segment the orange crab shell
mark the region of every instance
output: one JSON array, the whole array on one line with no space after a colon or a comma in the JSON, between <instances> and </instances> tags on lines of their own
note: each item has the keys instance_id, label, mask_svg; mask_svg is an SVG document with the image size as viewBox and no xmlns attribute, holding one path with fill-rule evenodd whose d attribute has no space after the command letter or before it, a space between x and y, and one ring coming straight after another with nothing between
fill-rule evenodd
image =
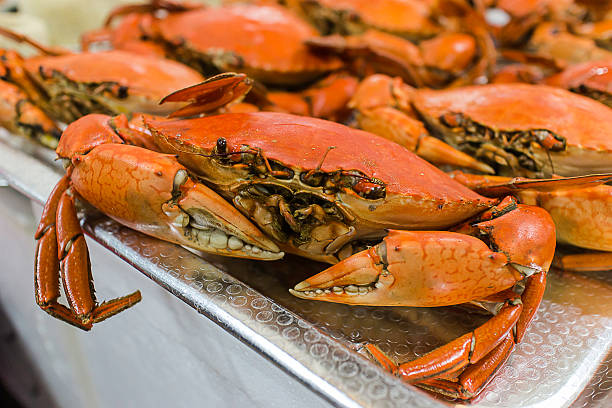
<instances>
[{"instance_id":1,"label":"orange crab shell","mask_svg":"<svg viewBox=\"0 0 612 408\"><path fill-rule=\"evenodd\" d=\"M416 90L414 96L414 107L433 127L440 127L440 118L447 113L460 113L478 123L494 130L511 131L521 131L546 129L566 139L567 149L561 152L549 152L554 164L554 169L558 174L570 176L591 173L603 173L612 171L610 156L612 149L612 110L606 106L590 99L564 90L543 85L513 84L493 84L489 85L466 87L454 90L431 91L427 90ZM540 156L546 156L547 152L540 148Z\"/></svg>"},{"instance_id":2,"label":"orange crab shell","mask_svg":"<svg viewBox=\"0 0 612 408\"><path fill-rule=\"evenodd\" d=\"M340 68L342 64L338 58L314 55L304 43L306 39L317 36L317 32L305 22L287 10L280 7L270 6L235 5L216 8L208 8L181 13L171 13L165 18L155 21L155 31L170 43L186 47L196 52L212 54L219 53L219 59L223 59L223 53L233 54L225 65L226 70L236 70L267 83L296 83L309 81L327 72Z\"/></svg>"},{"instance_id":3,"label":"orange crab shell","mask_svg":"<svg viewBox=\"0 0 612 408\"><path fill-rule=\"evenodd\" d=\"M230 114L177 121L153 121L147 122L161 149L167 153L177 154L181 162L227 194L237 184L256 182L255 180L238 179L223 167L213 164L209 157L219 138L225 138L228 146L238 150L243 146L260 150L268 160L274 160L294 170L296 175L290 181L276 180L281 184L290 185L298 190L314 190L301 182L298 175L316 169L329 173L341 170L356 170L371 178L381 180L386 186L386 198L372 200L364 199L347 187L330 198L350 209L363 225L364 234L384 228L412 229L423 228L444 228L455 224L491 206L495 202L473 192L451 179L444 173L404 148L381 137L336 123L313 118L270 112ZM322 193L322 188L313 188Z\"/></svg>"},{"instance_id":4,"label":"orange crab shell","mask_svg":"<svg viewBox=\"0 0 612 408\"><path fill-rule=\"evenodd\" d=\"M431 8L428 2L413 0L394 0L380 1L358 0L316 0L319 6L339 12L341 11L353 13L359 17L366 26L401 35L412 37L425 38L433 36L441 30L431 19Z\"/></svg>"},{"instance_id":5,"label":"orange crab shell","mask_svg":"<svg viewBox=\"0 0 612 408\"><path fill-rule=\"evenodd\" d=\"M45 56L35 57L25 60L26 70L36 77L42 83L56 71L77 83L99 83L110 82L126 88L127 98L118 104L123 107L117 111L143 111L156 114L168 114L177 108L177 104L171 104L167 106L159 106L158 103L161 98L174 91L203 81L203 77L193 69L177 62L150 56L136 55L124 51L115 50L106 52L73 54L58 56Z\"/></svg>"},{"instance_id":6,"label":"orange crab shell","mask_svg":"<svg viewBox=\"0 0 612 408\"><path fill-rule=\"evenodd\" d=\"M568 89L574 89L582 86L605 93L612 94L612 59L599 61L592 61L571 66L562 72L549 78L545 81L548 85L561 87Z\"/></svg>"},{"instance_id":7,"label":"orange crab shell","mask_svg":"<svg viewBox=\"0 0 612 408\"><path fill-rule=\"evenodd\" d=\"M589 38L576 35L566 31L564 25L558 23L551 22L547 23L543 23L536 27L530 39L527 47L530 51L540 56L552 59L562 66L598 60L606 60L612 58L612 52L598 46L594 40Z\"/></svg>"}]
</instances>

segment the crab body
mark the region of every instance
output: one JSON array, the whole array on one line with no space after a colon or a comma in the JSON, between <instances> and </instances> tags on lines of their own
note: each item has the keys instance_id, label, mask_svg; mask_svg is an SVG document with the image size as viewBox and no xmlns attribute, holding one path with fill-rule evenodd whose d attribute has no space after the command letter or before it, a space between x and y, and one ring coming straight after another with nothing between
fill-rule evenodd
<instances>
[{"instance_id":1,"label":"crab body","mask_svg":"<svg viewBox=\"0 0 612 408\"><path fill-rule=\"evenodd\" d=\"M168 114L182 105L171 102L167 107L158 105L159 99L178 88L182 88L203 81L202 76L187 66L158 57L137 55L122 51L110 51L95 53L73 53L67 50L59 50L43 46L26 37L0 28L0 33L17 41L26 42L41 51L42 55L24 59L14 51L2 50L1 76L4 83L0 90L0 95L6 107L16 112L5 117L16 118L6 123L6 128L21 130L22 134L44 140L46 145L55 148L60 132L54 122L69 123L88 113L120 114L136 111L154 114ZM25 112L29 113L26 120L19 119Z\"/></svg>"},{"instance_id":2,"label":"crab body","mask_svg":"<svg viewBox=\"0 0 612 408\"><path fill-rule=\"evenodd\" d=\"M552 86L557 86L583 95L599 101L612 108L612 59L598 61L592 61L574 65L569 67L560 73L552 76L546 79L545 83Z\"/></svg>"},{"instance_id":3,"label":"crab body","mask_svg":"<svg viewBox=\"0 0 612 408\"><path fill-rule=\"evenodd\" d=\"M561 89L538 85L516 84L496 84L476 87L438 91L416 90L413 100L413 106L429 125L442 135L446 141L464 151L473 152L477 158L487 158L493 165L497 162L501 169L514 175L537 176L555 174L570 176L597 173L606 173L612 171L610 156L612 145L609 135L612 130L612 110L606 106L590 99Z\"/></svg>"},{"instance_id":4,"label":"crab body","mask_svg":"<svg viewBox=\"0 0 612 408\"><path fill-rule=\"evenodd\" d=\"M171 122L147 122L163 152L175 154L201 177L213 185L245 212L262 219L258 224L269 234L279 239L298 242L294 247L300 254L325 260L351 241L382 236L385 228L446 228L481 211L491 204L454 183L450 184L442 172L391 142L332 122L277 113L253 113L218 115L201 119L190 119ZM270 195L278 195L288 202L292 213L309 213L311 208L319 208L301 222L287 227L277 208L269 209L266 201ZM230 157L218 156L217 142L223 139ZM398 172L395 163L418 168L418 172ZM253 164L264 156L277 176L272 176L266 166ZM300 237L310 230L318 238L302 243ZM333 220L335 227L319 231L316 224L326 225ZM266 225L269 216L279 218ZM322 214L325 219L314 221Z\"/></svg>"},{"instance_id":5,"label":"crab body","mask_svg":"<svg viewBox=\"0 0 612 408\"><path fill-rule=\"evenodd\" d=\"M374 2L363 0L302 0L297 2L297 7L324 34L336 33L346 35L359 34L370 28L395 34L411 39L422 39L431 37L439 33L443 29L433 20L434 11L427 2L412 0L389 0Z\"/></svg>"},{"instance_id":6,"label":"crab body","mask_svg":"<svg viewBox=\"0 0 612 408\"><path fill-rule=\"evenodd\" d=\"M49 95L48 105L54 117L68 123L88 113L98 113L115 114L133 112L145 112L153 114L165 115L177 109L177 105L161 106L158 103L161 98L174 90L201 82L204 78L195 71L181 64L166 59L137 55L117 50L102 52L36 57L25 60L24 67L29 74Z\"/></svg>"},{"instance_id":7,"label":"crab body","mask_svg":"<svg viewBox=\"0 0 612 408\"><path fill-rule=\"evenodd\" d=\"M157 45L154 54L161 48L166 56L191 66L205 75L228 71L244 72L253 78L267 84L280 85L299 85L313 80L342 66L342 62L336 57L319 56L311 52L305 43L306 39L317 35L316 30L287 9L274 5L262 6L241 4L206 8L201 7L170 10L164 18L158 18L147 12L134 15L129 13L132 9L126 9L127 16L116 29L105 29L113 47L119 49L126 47L132 50L136 48L134 44L144 39L147 43ZM113 16L123 15L120 8ZM272 46L261 46L264 44L275 44ZM148 47L145 52L151 52Z\"/></svg>"}]
</instances>

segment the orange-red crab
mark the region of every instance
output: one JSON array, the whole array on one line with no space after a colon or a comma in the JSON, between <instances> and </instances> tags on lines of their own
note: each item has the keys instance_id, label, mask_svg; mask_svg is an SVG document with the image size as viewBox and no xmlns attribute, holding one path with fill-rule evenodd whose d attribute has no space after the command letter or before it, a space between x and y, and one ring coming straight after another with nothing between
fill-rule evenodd
<instances>
[{"instance_id":1,"label":"orange-red crab","mask_svg":"<svg viewBox=\"0 0 612 408\"><path fill-rule=\"evenodd\" d=\"M497 172L505 175L534 177L539 178L554 174L569 176L612 172L612 140L609 136L612 131L612 110L603 104L565 90L542 85L514 84L496 84L466 87L449 90L412 89L399 80L376 74L362 82L351 104L367 116L375 106L397 108L392 113L380 109L360 125L368 130L393 134L412 132L411 127L421 130L408 115L415 115L422 119L433 134L441 137L452 146L492 166Z\"/></svg>"},{"instance_id":2,"label":"orange-red crab","mask_svg":"<svg viewBox=\"0 0 612 408\"><path fill-rule=\"evenodd\" d=\"M480 390L522 337L541 300L548 268L554 253L554 226L548 214L540 208L522 205L510 198L500 201L480 196L403 148L378 136L328 121L273 112L222 114L203 118L170 120L140 117L137 123L125 123L125 118L91 114L69 125L62 137L57 154L69 162L68 171L48 201L37 233L38 243L36 275L38 303L51 314L84 329L141 299L138 293L98 306L93 298L85 243L74 211L73 196L79 196L119 222L154 236L209 252L256 259L279 259L287 251L317 260L338 264L296 286L292 293L303 298L358 304L431 306L456 304L478 300L502 302L498 313L481 327L413 362L402 364L395 372L407 380L434 390L468 399ZM170 95L170 100L193 102L186 112L194 113L203 105L209 111L228 101L226 90L236 90L242 76L226 75ZM72 309L59 304L58 268ZM163 154L135 146L148 137ZM367 346L374 356L390 369L390 362L373 346ZM524 279L527 285L521 297L509 289ZM458 382L447 381L458 376Z\"/></svg>"},{"instance_id":3,"label":"orange-red crab","mask_svg":"<svg viewBox=\"0 0 612 408\"><path fill-rule=\"evenodd\" d=\"M219 7L204 7L200 5L184 4L167 1L153 1L149 4L124 6L117 9L109 16L106 28L84 36L83 48L87 49L90 43L104 39L109 40L113 48L141 49L143 41L149 44L145 51L159 53L189 65L205 75L227 71L243 72L255 79L267 84L282 85L297 85L309 82L343 66L338 58L317 55L310 51L304 41L318 34L314 28L285 8L271 5L263 6L242 4ZM113 20L122 15L127 15L116 28L109 27ZM160 9L167 10L166 16L160 17L153 12Z\"/></svg>"},{"instance_id":4,"label":"orange-red crab","mask_svg":"<svg viewBox=\"0 0 612 408\"><path fill-rule=\"evenodd\" d=\"M560 73L545 79L544 83L553 86L561 87L599 101L612 108L612 59L607 60L593 61L572 65Z\"/></svg>"},{"instance_id":5,"label":"orange-red crab","mask_svg":"<svg viewBox=\"0 0 612 408\"><path fill-rule=\"evenodd\" d=\"M452 26L450 31L443 31L439 25L434 25L429 16L432 5L415 1L391 1L374 2L346 0L332 1L299 1L302 11L319 26L333 25L323 34L336 33L328 36L309 39L308 44L316 50L341 54L343 58L356 60L354 69L360 69L366 73L378 72L400 76L412 85L438 87L473 83L490 74L494 64L496 52L483 18L464 2L447 0L437 4L447 25ZM411 14L411 18L401 18ZM418 37L416 44L407 39L414 41Z\"/></svg>"},{"instance_id":6,"label":"orange-red crab","mask_svg":"<svg viewBox=\"0 0 612 408\"><path fill-rule=\"evenodd\" d=\"M548 21L566 23L578 23L584 20L587 15L587 11L584 7L573 0L483 0L479 6L483 12L484 6L503 10L506 14L505 18L491 21L492 24L491 28L500 43L505 46L515 46L524 42L529 36L531 31L540 23L544 21Z\"/></svg>"},{"instance_id":7,"label":"orange-red crab","mask_svg":"<svg viewBox=\"0 0 612 408\"><path fill-rule=\"evenodd\" d=\"M595 251L584 253L566 255L562 254L556 257L555 264L563 269L574 270L612 270L612 186L603 184L612 180L612 175L595 175L561 179L549 179L539 180L468 174L456 171L449 174L454 179L485 196L496 197L512 194L525 204L540 206L549 212L555 222L557 242Z\"/></svg>"},{"instance_id":8,"label":"orange-red crab","mask_svg":"<svg viewBox=\"0 0 612 408\"><path fill-rule=\"evenodd\" d=\"M435 19L436 10L433 9L431 2L426 2L415 0L386 0L374 2L363 0L292 0L285 2L288 6L299 12L307 19L313 23L322 34L334 34L349 35L360 34L369 29L374 29L398 35L411 40L421 40L430 38L442 32L443 28Z\"/></svg>"},{"instance_id":9,"label":"orange-red crab","mask_svg":"<svg viewBox=\"0 0 612 408\"><path fill-rule=\"evenodd\" d=\"M2 119L3 125L13 131L23 129L20 133L36 136L49 147L56 147L60 133L53 121L70 122L88 113L120 114L134 111L165 115L177 109L178 103L160 108L158 101L173 90L201 82L202 76L188 67L173 61L155 57L136 55L121 51L111 51L96 53L73 53L67 50L45 47L23 36L0 28L0 34L28 43L44 54L25 59L12 50L0 50L1 62L0 102L6 113Z\"/></svg>"},{"instance_id":10,"label":"orange-red crab","mask_svg":"<svg viewBox=\"0 0 612 408\"><path fill-rule=\"evenodd\" d=\"M568 29L567 25L559 22L543 22L531 31L527 42L519 49L502 49L500 54L511 60L531 62L560 70L579 63L612 59L612 51L601 46L595 39L577 34Z\"/></svg>"}]
</instances>

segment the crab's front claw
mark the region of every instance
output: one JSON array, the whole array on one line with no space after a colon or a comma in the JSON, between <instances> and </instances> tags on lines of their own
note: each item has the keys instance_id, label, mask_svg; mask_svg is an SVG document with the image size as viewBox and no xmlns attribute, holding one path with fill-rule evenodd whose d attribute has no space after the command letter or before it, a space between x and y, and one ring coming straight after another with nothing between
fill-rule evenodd
<instances>
[{"instance_id":1,"label":"crab's front claw","mask_svg":"<svg viewBox=\"0 0 612 408\"><path fill-rule=\"evenodd\" d=\"M160 239L177 243L205 252L228 256L266 260L275 260L284 256L276 244L262 234L247 218L216 193L190 176L185 167L178 163L176 157L133 146L120 144L103 144L82 155L77 155L71 159L74 167L71 178L72 184L80 196L106 214L124 225Z\"/></svg>"},{"instance_id":2,"label":"crab's front claw","mask_svg":"<svg viewBox=\"0 0 612 408\"><path fill-rule=\"evenodd\" d=\"M452 232L436 231L401 231L391 230L381 243L346 259L324 271L298 284L291 293L301 298L351 304L390 306L438 306L458 304L485 297L513 286L522 276L510 265L506 255L492 250L483 241L471 236Z\"/></svg>"}]
</instances>

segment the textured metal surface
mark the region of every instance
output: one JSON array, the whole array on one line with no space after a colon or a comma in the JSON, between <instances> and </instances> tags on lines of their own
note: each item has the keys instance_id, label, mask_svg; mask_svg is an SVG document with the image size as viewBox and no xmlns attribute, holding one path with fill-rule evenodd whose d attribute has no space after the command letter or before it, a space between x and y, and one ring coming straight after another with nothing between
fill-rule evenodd
<instances>
[{"instance_id":1,"label":"textured metal surface","mask_svg":"<svg viewBox=\"0 0 612 408\"><path fill-rule=\"evenodd\" d=\"M197 310L217 323L338 406L415 407L440 406L445 403L406 384L386 373L359 353L358 348L365 342L373 342L398 361L405 361L421 355L481 324L487 318L456 308L394 308L357 307L296 299L286 289L325 266L291 256L282 261L264 263L207 256L200 257L183 248L147 237L87 211L85 228L94 238ZM585 275L553 272L550 276L544 301L522 344L518 345L507 364L496 376L473 405L477 407L560 407L569 405L602 407L610 402L609 389L612 385L607 357L612 341L612 276L604 274ZM0 171L9 182L37 200L46 195L52 186L45 187L34 181L50 177L22 169L30 158L3 145L0 149Z\"/></svg>"}]
</instances>

